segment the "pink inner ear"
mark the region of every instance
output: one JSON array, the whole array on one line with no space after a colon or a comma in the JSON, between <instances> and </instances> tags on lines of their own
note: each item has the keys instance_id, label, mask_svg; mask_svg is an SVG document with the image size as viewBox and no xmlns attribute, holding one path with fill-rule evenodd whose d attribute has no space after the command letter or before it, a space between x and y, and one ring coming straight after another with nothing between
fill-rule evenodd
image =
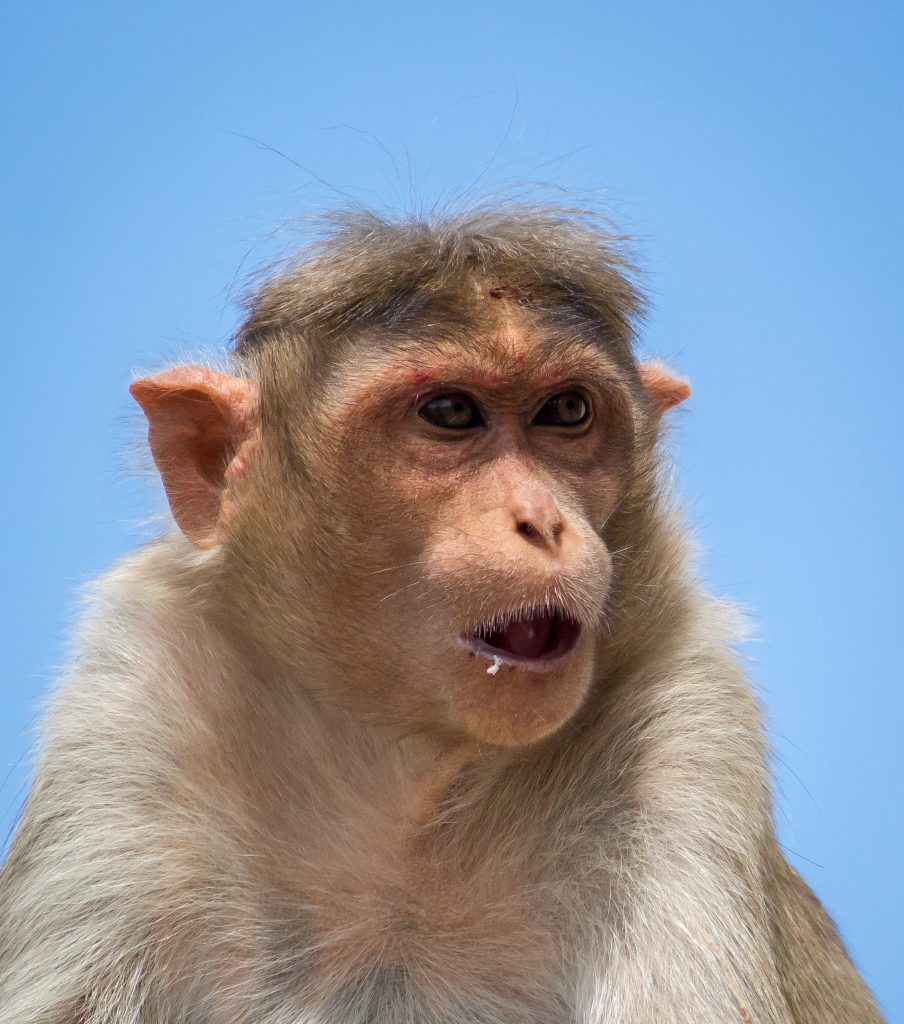
<instances>
[{"instance_id":1,"label":"pink inner ear","mask_svg":"<svg viewBox=\"0 0 904 1024\"><path fill-rule=\"evenodd\" d=\"M222 502L227 465L248 430L250 411L250 387L247 381L197 367L182 367L133 382L130 391L145 413L149 424L149 444L177 524L196 546L205 548L215 545L222 514Z\"/></svg>"},{"instance_id":2,"label":"pink inner ear","mask_svg":"<svg viewBox=\"0 0 904 1024\"><path fill-rule=\"evenodd\" d=\"M672 407L682 402L688 398L691 392L690 385L686 382L674 376L663 367L651 364L640 364L638 368L638 375L642 385L651 398L656 415L660 415Z\"/></svg>"}]
</instances>

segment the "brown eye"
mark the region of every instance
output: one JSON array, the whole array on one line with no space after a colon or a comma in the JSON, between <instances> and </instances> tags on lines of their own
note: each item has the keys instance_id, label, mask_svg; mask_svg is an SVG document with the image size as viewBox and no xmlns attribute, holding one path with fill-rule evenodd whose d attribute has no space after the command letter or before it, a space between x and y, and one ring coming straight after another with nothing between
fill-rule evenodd
<instances>
[{"instance_id":1,"label":"brown eye","mask_svg":"<svg viewBox=\"0 0 904 1024\"><path fill-rule=\"evenodd\" d=\"M473 399L465 393L454 392L437 396L425 404L419 411L419 415L436 426L447 429L460 430L468 429L484 425L484 421L479 409Z\"/></svg>"},{"instance_id":2,"label":"brown eye","mask_svg":"<svg viewBox=\"0 0 904 1024\"><path fill-rule=\"evenodd\" d=\"M590 415L590 409L589 404L583 395L576 391L565 391L551 397L542 407L532 421L534 425L543 426L576 427L586 423Z\"/></svg>"}]
</instances>

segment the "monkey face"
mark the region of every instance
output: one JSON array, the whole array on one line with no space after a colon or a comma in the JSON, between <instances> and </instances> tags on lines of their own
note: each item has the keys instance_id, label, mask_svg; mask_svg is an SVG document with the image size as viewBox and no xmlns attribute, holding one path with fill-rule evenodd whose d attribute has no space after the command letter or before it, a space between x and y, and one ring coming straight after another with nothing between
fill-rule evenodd
<instances>
[{"instance_id":1,"label":"monkey face","mask_svg":"<svg viewBox=\"0 0 904 1024\"><path fill-rule=\"evenodd\" d=\"M648 506L658 416L688 395L688 387L659 366L636 366L624 335L625 319L600 313L614 298L569 306L559 294L535 295L458 280L407 294L369 325L352 314L320 333L289 321L295 287L275 290L274 322L283 324L268 341L251 347L242 377L228 377L200 367L185 367L134 382L132 391L149 418L149 440L176 521L195 546L215 549L216 606L262 674L279 665L296 685L356 715L511 747L538 741L563 725L578 711L605 660L617 660L618 638L606 629L609 613L631 588L614 586L630 569L634 519ZM318 308L310 294L303 308Z\"/></svg>"},{"instance_id":2,"label":"monkey face","mask_svg":"<svg viewBox=\"0 0 904 1024\"><path fill-rule=\"evenodd\" d=\"M330 655L322 661L335 697L337 688L360 711L446 729L486 742L512 746L536 741L562 726L580 707L591 685L596 647L603 637L612 565L604 530L623 489L630 443L630 408L616 365L599 348L509 328L462 344L413 344L342 367L311 408L304 446L319 497L304 496L306 545L317 552L325 571L306 573L305 616L306 643Z\"/></svg>"}]
</instances>

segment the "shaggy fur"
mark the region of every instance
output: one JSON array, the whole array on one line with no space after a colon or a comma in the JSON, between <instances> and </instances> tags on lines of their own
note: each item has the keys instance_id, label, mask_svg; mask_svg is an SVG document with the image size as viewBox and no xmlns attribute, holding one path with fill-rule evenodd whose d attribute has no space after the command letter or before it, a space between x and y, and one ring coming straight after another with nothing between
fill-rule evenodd
<instances>
[{"instance_id":1,"label":"shaggy fur","mask_svg":"<svg viewBox=\"0 0 904 1024\"><path fill-rule=\"evenodd\" d=\"M34 786L0 881L0 1024L875 1024L881 1019L820 905L786 863L775 841L760 710L731 649L739 628L730 610L706 594L687 565L687 541L659 479L658 420L630 350L640 303L619 245L600 224L566 211L501 209L431 224L355 216L336 223L320 244L274 275L255 295L236 347L234 373L254 386L254 422L230 442L224 486L235 500L207 551L175 532L128 558L92 588L71 664L45 718ZM592 357L611 389L606 466L583 506L579 487L560 492L586 560L546 598L574 612L593 634L586 686L570 683L533 719L524 702L472 709L468 680L450 677L428 640L449 623L504 617L537 599L509 560L401 480L373 425L399 371L429 358L475 359L515 380L522 337L541 338L547 363L563 373Z\"/></svg>"}]
</instances>

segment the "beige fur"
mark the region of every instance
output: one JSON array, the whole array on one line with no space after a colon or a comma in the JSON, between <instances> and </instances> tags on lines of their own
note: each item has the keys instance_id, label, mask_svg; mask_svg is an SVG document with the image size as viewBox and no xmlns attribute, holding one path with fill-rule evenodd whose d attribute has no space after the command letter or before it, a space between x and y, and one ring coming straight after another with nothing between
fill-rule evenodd
<instances>
[{"instance_id":1,"label":"beige fur","mask_svg":"<svg viewBox=\"0 0 904 1024\"><path fill-rule=\"evenodd\" d=\"M191 400L211 418L207 395L240 394L241 423L223 406L223 461L184 462L194 440L154 450L165 481L179 479L174 511L197 469L223 496L192 505L190 540L176 531L127 559L93 587L68 671L45 717L35 784L0 881L0 1024L873 1024L881 1019L821 907L785 862L775 842L760 709L731 649L740 628L731 610L707 595L688 566L686 537L659 478L658 415L687 391L662 369L640 375L629 348L639 303L617 244L599 225L567 212L503 209L430 225L354 217L258 291L228 379L203 378ZM476 367L519 410L544 372L551 381L595 373L608 417L598 439L563 447L543 434L529 457L513 439L475 460L409 436L412 419L386 410L398 381L427 363ZM505 667L493 678L443 645L451 625L545 601L565 607L586 625L570 663L542 687ZM508 525L515 503L525 516L562 518L531 546Z\"/></svg>"}]
</instances>

